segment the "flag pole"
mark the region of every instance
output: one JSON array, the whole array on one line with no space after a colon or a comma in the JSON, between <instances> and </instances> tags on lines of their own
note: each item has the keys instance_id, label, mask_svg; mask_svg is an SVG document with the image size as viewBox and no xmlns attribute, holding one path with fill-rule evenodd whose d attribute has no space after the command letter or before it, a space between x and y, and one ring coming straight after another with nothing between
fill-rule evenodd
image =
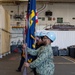
<instances>
[{"instance_id":1,"label":"flag pole","mask_svg":"<svg viewBox=\"0 0 75 75\"><path fill-rule=\"evenodd\" d=\"M31 0L28 0L28 4L27 11L25 14L25 22L24 33L23 37L24 41L24 45L26 42L26 38L27 36L26 35L28 31L27 29L28 27L27 24L28 26L28 21L29 13L30 1ZM28 48L25 48L25 61L26 63L28 59L27 54L27 50L26 49ZM24 66L23 73L23 75L27 75L27 67ZM24 12L25 12L25 11L24 10ZM26 28L26 27L27 27L27 28Z\"/></svg>"},{"instance_id":2,"label":"flag pole","mask_svg":"<svg viewBox=\"0 0 75 75\"><path fill-rule=\"evenodd\" d=\"M24 42L22 43L26 44L25 40L26 40L25 28L24 26L23 31L23 40ZM28 59L27 54L27 50L26 49L28 48L25 48L24 53L25 51L25 62L27 62L27 57ZM27 69L24 65L23 74L23 75L27 75ZM26 24L26 14L25 16L25 26Z\"/></svg>"},{"instance_id":3,"label":"flag pole","mask_svg":"<svg viewBox=\"0 0 75 75\"><path fill-rule=\"evenodd\" d=\"M36 0L28 0L27 14L26 15L27 17L25 19L26 19L25 22L26 25L25 26L27 26L26 30L25 31L27 30L27 32L26 35L24 35L24 43L27 43L27 45L29 48L33 49L32 45L34 44L34 39L32 37L36 36L34 35L34 32L35 32L35 24L36 24L36 21L35 20L36 18L35 18L35 11L36 11ZM27 58L25 60L26 63L27 61L29 62L28 60L30 60L31 61L31 59L33 59L33 56L29 55L29 56L27 55L27 50L25 50L25 58ZM24 67L23 75L27 75L27 68L26 67ZM31 37L32 34L32 37ZM27 57L28 56L28 57Z\"/></svg>"}]
</instances>

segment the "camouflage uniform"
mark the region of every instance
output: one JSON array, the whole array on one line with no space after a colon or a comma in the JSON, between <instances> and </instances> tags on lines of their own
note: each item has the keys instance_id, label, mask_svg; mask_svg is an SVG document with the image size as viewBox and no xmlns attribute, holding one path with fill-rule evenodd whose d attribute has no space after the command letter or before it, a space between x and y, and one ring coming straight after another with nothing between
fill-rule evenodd
<instances>
[{"instance_id":1,"label":"camouflage uniform","mask_svg":"<svg viewBox=\"0 0 75 75\"><path fill-rule=\"evenodd\" d=\"M32 62L31 64L30 62L30 67L32 68L36 68L36 73L37 71L38 75L53 75L54 73L54 69L53 56L53 52L51 46L52 45L48 45L46 46L42 46L36 50L32 50L29 48L28 47L27 52L29 52L29 54L33 55L37 55L37 59Z\"/></svg>"}]
</instances>

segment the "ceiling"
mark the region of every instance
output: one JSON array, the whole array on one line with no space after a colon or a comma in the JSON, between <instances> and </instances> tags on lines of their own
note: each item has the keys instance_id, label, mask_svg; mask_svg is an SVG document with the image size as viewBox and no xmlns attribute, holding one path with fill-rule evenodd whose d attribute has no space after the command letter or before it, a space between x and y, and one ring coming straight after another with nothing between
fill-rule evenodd
<instances>
[{"instance_id":1,"label":"ceiling","mask_svg":"<svg viewBox=\"0 0 75 75\"><path fill-rule=\"evenodd\" d=\"M62 2L73 2L71 3L75 2L75 0L35 0L37 1L41 2L39 1L50 2L55 2L53 3L57 2L61 3ZM24 2L29 0L0 0L0 2L16 2L14 1L18 2L16 1Z\"/></svg>"},{"instance_id":2,"label":"ceiling","mask_svg":"<svg viewBox=\"0 0 75 75\"><path fill-rule=\"evenodd\" d=\"M0 4L8 5L19 4L24 3L25 1L25 3L29 0L0 0ZM75 3L75 0L35 0L40 3L42 2L43 4L44 2L47 3Z\"/></svg>"}]
</instances>

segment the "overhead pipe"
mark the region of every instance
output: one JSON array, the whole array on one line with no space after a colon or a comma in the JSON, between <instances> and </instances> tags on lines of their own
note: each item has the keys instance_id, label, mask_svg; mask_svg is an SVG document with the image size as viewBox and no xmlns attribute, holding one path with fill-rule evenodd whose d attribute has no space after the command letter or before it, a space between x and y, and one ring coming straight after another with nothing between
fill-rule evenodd
<instances>
[{"instance_id":1,"label":"overhead pipe","mask_svg":"<svg viewBox=\"0 0 75 75\"><path fill-rule=\"evenodd\" d=\"M38 14L43 11L46 7L46 4L45 4L40 7L42 8L37 9Z\"/></svg>"}]
</instances>

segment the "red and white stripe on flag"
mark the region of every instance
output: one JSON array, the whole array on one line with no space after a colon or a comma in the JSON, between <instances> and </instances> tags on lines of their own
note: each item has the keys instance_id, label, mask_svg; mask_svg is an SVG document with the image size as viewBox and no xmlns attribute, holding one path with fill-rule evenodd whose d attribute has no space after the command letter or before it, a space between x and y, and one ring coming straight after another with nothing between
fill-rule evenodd
<instances>
[{"instance_id":1,"label":"red and white stripe on flag","mask_svg":"<svg viewBox=\"0 0 75 75\"><path fill-rule=\"evenodd\" d=\"M36 9L36 24L38 24L38 14Z\"/></svg>"}]
</instances>

